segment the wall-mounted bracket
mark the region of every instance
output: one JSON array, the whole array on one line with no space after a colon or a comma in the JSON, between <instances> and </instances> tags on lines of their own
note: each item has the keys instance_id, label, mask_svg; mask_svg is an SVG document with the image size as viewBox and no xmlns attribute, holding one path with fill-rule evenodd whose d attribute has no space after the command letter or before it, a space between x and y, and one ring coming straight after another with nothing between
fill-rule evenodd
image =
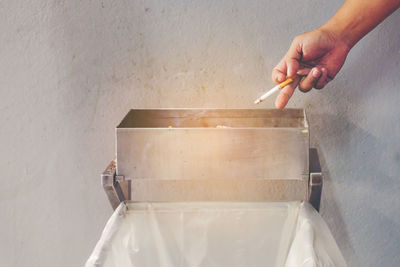
<instances>
[{"instance_id":1,"label":"wall-mounted bracket","mask_svg":"<svg viewBox=\"0 0 400 267\"><path fill-rule=\"evenodd\" d=\"M129 195L130 190L129 185L129 181L125 181L123 176L116 176L116 166L115 161L112 161L107 167L105 171L101 175L102 185L104 189L112 207L115 210L120 203L130 198L124 197Z\"/></svg>"},{"instance_id":2,"label":"wall-mounted bracket","mask_svg":"<svg viewBox=\"0 0 400 267\"><path fill-rule=\"evenodd\" d=\"M318 211L319 211L321 199L323 180L321 168L319 159L317 149L313 148L310 148L309 153L309 173L310 171L309 180L309 191L308 189L309 195L309 203Z\"/></svg>"},{"instance_id":3,"label":"wall-mounted bracket","mask_svg":"<svg viewBox=\"0 0 400 267\"><path fill-rule=\"evenodd\" d=\"M102 185L113 208L116 209L120 203L127 200L131 200L131 180L126 180L124 176L120 175L116 175L116 164L113 160L108 166L101 176L102 180ZM309 170L308 193L308 201L318 212L320 207L321 197L323 181L321 169L318 154L316 148L310 148L309 153Z\"/></svg>"}]
</instances>

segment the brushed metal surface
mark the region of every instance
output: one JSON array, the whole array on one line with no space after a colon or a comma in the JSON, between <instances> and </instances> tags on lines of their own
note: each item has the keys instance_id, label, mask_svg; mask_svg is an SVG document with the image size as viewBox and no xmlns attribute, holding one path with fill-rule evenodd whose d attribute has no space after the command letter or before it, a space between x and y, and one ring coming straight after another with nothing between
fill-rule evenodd
<instances>
[{"instance_id":1,"label":"brushed metal surface","mask_svg":"<svg viewBox=\"0 0 400 267\"><path fill-rule=\"evenodd\" d=\"M226 126L236 128L250 127L251 128L292 128L296 129L301 128L307 128L308 126L303 109L287 109L283 110L271 109L131 109L122 121L117 127L118 129L127 128L166 128L170 126L177 128L213 128L218 126Z\"/></svg>"},{"instance_id":2,"label":"brushed metal surface","mask_svg":"<svg viewBox=\"0 0 400 267\"><path fill-rule=\"evenodd\" d=\"M202 179L206 178L221 179L231 178L252 179L302 179L308 176L308 159L309 137L308 128L303 111L298 109L280 111L274 110L211 110L189 109L191 110L131 110L126 117L116 129L117 139L117 175L122 175L127 179Z\"/></svg>"},{"instance_id":3,"label":"brushed metal surface","mask_svg":"<svg viewBox=\"0 0 400 267\"><path fill-rule=\"evenodd\" d=\"M162 202L167 201L284 201L307 200L307 181L299 180L276 180L254 179L225 179L171 180L145 179L133 179L131 182L131 200L140 202L147 201L158 201Z\"/></svg>"},{"instance_id":4,"label":"brushed metal surface","mask_svg":"<svg viewBox=\"0 0 400 267\"><path fill-rule=\"evenodd\" d=\"M117 155L117 175L123 176L125 180L131 180L131 199L137 201L242 200L262 200L266 201L306 199L309 173L308 155L309 151L309 133L304 111L300 109L275 110L249 109L160 109L156 110L131 110L116 129Z\"/></svg>"}]
</instances>

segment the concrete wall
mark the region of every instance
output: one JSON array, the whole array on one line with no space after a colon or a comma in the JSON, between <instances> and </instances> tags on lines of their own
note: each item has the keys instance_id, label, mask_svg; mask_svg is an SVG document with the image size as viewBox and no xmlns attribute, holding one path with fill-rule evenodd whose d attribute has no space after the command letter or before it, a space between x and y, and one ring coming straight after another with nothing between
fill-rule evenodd
<instances>
[{"instance_id":1,"label":"concrete wall","mask_svg":"<svg viewBox=\"0 0 400 267\"><path fill-rule=\"evenodd\" d=\"M214 1L59 1L33 0L25 1L5 0L0 3L0 86L1 94L0 117L0 167L2 175L0 182L0 257L2 266L80 266L87 259L112 211L100 185L99 175L114 156L114 128L129 108L171 107L218 107L253 108L253 100L273 84L270 78L271 70L286 50L294 36L319 26L333 14L343 1L314 0ZM352 51L341 73L326 89L305 94L297 92L289 107L307 107L311 126L311 143L320 150L326 181L323 194L322 215L329 225L350 266L400 266L400 67L400 14L398 10ZM263 103L262 108L273 107L271 100Z\"/></svg>"}]
</instances>

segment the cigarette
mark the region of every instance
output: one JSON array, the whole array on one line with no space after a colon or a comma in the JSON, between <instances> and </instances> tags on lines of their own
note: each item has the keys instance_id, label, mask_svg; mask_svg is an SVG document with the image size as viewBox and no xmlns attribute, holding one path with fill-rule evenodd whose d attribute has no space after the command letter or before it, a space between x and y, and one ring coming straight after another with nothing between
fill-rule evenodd
<instances>
[{"instance_id":1,"label":"cigarette","mask_svg":"<svg viewBox=\"0 0 400 267\"><path fill-rule=\"evenodd\" d=\"M254 104L258 104L263 101L270 96L284 87L289 84L293 82L293 79L291 78L287 78L285 81L277 85L268 91L260 97L259 98L255 100Z\"/></svg>"}]
</instances>

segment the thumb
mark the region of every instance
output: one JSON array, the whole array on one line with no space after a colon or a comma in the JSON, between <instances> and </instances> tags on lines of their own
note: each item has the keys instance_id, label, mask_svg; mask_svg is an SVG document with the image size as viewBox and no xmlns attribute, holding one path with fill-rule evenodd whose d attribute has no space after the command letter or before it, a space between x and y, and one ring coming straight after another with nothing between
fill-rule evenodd
<instances>
[{"instance_id":1,"label":"thumb","mask_svg":"<svg viewBox=\"0 0 400 267\"><path fill-rule=\"evenodd\" d=\"M295 38L292 43L285 57L286 58L287 72L287 76L292 78L296 76L296 74L299 69L299 62L301 61L302 57L302 45L298 39L299 38Z\"/></svg>"}]
</instances>

